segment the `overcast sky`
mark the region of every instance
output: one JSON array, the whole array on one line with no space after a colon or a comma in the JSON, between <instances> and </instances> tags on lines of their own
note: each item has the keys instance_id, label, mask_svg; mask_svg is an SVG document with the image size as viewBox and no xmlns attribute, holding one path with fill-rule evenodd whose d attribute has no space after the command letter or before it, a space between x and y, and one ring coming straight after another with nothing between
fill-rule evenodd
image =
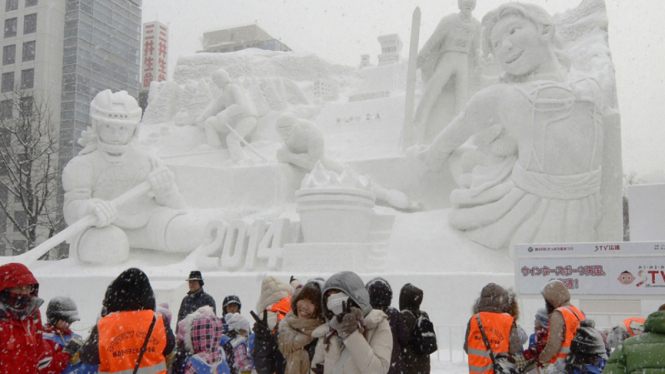
<instances>
[{"instance_id":1,"label":"overcast sky","mask_svg":"<svg viewBox=\"0 0 665 374\"><path fill-rule=\"evenodd\" d=\"M158 20L170 27L170 47L169 70L171 75L179 55L193 53L201 48L201 38L204 31L256 23L270 34L296 51L314 53L330 62L354 66L359 64L361 54L370 54L372 63L376 64L380 48L376 38L380 35L398 33L404 43L403 56L408 54L411 15L416 5L422 9L421 34L421 45L432 32L442 16L457 11L457 0L188 0L143 0L143 22ZM606 0L610 26L610 44L616 69L619 105L622 116L624 170L642 174L662 169L665 158L665 101L663 94L665 75L665 28L661 25L665 17L665 8L661 0ZM554 14L578 5L581 0L532 0ZM480 20L483 15L505 1L497 0L479 0L474 16Z\"/></svg>"}]
</instances>

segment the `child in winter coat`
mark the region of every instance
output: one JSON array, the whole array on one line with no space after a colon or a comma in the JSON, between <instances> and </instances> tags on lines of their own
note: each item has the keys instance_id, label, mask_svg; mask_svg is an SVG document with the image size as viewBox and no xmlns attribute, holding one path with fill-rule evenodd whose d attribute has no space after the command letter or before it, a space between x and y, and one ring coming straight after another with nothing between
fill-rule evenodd
<instances>
[{"instance_id":1,"label":"child in winter coat","mask_svg":"<svg viewBox=\"0 0 665 374\"><path fill-rule=\"evenodd\" d=\"M185 366L185 374L230 374L230 370L224 355L219 346L223 330L223 325L221 320L214 315L206 314L200 314L194 318L187 332L188 336L184 339L188 350L194 353L187 360Z\"/></svg>"},{"instance_id":2,"label":"child in winter coat","mask_svg":"<svg viewBox=\"0 0 665 374\"><path fill-rule=\"evenodd\" d=\"M594 329L594 321L586 319L582 321L570 345L570 352L566 358L565 363L565 372L568 374L602 374L602 370L600 367L600 359L607 359L605 344L599 332Z\"/></svg>"},{"instance_id":3,"label":"child in winter coat","mask_svg":"<svg viewBox=\"0 0 665 374\"><path fill-rule=\"evenodd\" d=\"M225 318L228 328L227 336L231 339L226 343L227 347L229 344L233 349L233 366L231 369L231 374L249 374L253 368L248 342L248 338L250 327L249 321L237 313L228 313Z\"/></svg>"}]
</instances>

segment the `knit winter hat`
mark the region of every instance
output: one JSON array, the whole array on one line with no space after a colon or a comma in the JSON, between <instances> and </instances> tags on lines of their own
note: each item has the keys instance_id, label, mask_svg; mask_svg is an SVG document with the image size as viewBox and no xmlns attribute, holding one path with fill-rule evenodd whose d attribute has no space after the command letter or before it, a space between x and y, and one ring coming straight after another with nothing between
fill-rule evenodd
<instances>
[{"instance_id":1,"label":"knit winter hat","mask_svg":"<svg viewBox=\"0 0 665 374\"><path fill-rule=\"evenodd\" d=\"M47 320L50 325L55 325L60 319L70 324L80 320L76 304L71 298L59 296L50 300L46 310Z\"/></svg>"},{"instance_id":2,"label":"knit winter hat","mask_svg":"<svg viewBox=\"0 0 665 374\"><path fill-rule=\"evenodd\" d=\"M591 356L596 356L602 358L607 359L606 348L601 335L595 329L595 324L593 320L587 319L581 322L576 334L571 343L570 348L570 353Z\"/></svg>"},{"instance_id":3,"label":"knit winter hat","mask_svg":"<svg viewBox=\"0 0 665 374\"><path fill-rule=\"evenodd\" d=\"M547 329L549 328L549 316L546 309L545 308L541 308L540 310L539 308L535 316L535 320L539 322L541 326Z\"/></svg>"},{"instance_id":4,"label":"knit winter hat","mask_svg":"<svg viewBox=\"0 0 665 374\"><path fill-rule=\"evenodd\" d=\"M225 320L228 326L228 329L232 331L237 331L244 330L250 332L251 330L249 321L242 316L238 313L229 313L225 316Z\"/></svg>"},{"instance_id":5,"label":"knit winter hat","mask_svg":"<svg viewBox=\"0 0 665 374\"><path fill-rule=\"evenodd\" d=\"M392 290L390 285L387 280L378 277L369 281L366 285L370 298L370 303L374 309L379 309L385 307L390 306L392 299Z\"/></svg>"},{"instance_id":6,"label":"knit winter hat","mask_svg":"<svg viewBox=\"0 0 665 374\"><path fill-rule=\"evenodd\" d=\"M232 304L237 304L238 306L238 314L241 310L242 304L238 296L234 295L229 295L224 298L223 303L223 316L226 316L227 312L227 307Z\"/></svg>"},{"instance_id":7,"label":"knit winter hat","mask_svg":"<svg viewBox=\"0 0 665 374\"><path fill-rule=\"evenodd\" d=\"M123 272L108 286L103 303L107 314L117 312L139 310L155 310L156 303L154 293L147 275L142 270L135 268L130 268Z\"/></svg>"},{"instance_id":8,"label":"knit winter hat","mask_svg":"<svg viewBox=\"0 0 665 374\"><path fill-rule=\"evenodd\" d=\"M279 302L281 300L292 295L293 294L293 290L291 286L281 281L273 276L268 276L262 281L261 292L257 305L257 311L261 312L269 306Z\"/></svg>"}]
</instances>

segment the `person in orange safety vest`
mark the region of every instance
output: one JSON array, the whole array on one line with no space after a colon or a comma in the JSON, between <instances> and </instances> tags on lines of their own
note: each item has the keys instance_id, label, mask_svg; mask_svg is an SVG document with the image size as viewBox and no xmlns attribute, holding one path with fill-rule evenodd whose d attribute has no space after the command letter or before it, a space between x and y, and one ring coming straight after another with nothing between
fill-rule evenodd
<instances>
[{"instance_id":1,"label":"person in orange safety vest","mask_svg":"<svg viewBox=\"0 0 665 374\"><path fill-rule=\"evenodd\" d=\"M162 316L155 313L155 296L147 276L142 270L131 268L121 273L107 288L103 304L102 318L93 329L90 336L80 351L80 360L87 364L99 365L99 373L129 373L133 372L153 320L155 324L151 333L137 373L166 374L166 356L171 353L175 345L175 338L168 322L164 320Z\"/></svg>"},{"instance_id":2,"label":"person in orange safety vest","mask_svg":"<svg viewBox=\"0 0 665 374\"><path fill-rule=\"evenodd\" d=\"M586 320L583 312L570 303L570 294L566 286L560 280L552 280L544 286L541 293L545 300L547 310L550 315L549 326L549 332L547 344L540 354L537 359L541 363L557 364L563 368L563 362L570 351L570 345L582 320Z\"/></svg>"},{"instance_id":3,"label":"person in orange safety vest","mask_svg":"<svg viewBox=\"0 0 665 374\"><path fill-rule=\"evenodd\" d=\"M642 334L644 330L644 323L646 322L646 318L636 317L632 317L624 320L612 329L612 330L608 335L608 345L612 348L616 348L623 340Z\"/></svg>"},{"instance_id":4,"label":"person in orange safety vest","mask_svg":"<svg viewBox=\"0 0 665 374\"><path fill-rule=\"evenodd\" d=\"M519 352L521 347L516 323L514 318L508 313L512 308L508 292L497 284L490 283L482 289L480 297L476 302L473 309L474 314L468 323L465 337L464 350L468 354L469 374L494 374L490 350L494 355L503 354L515 354ZM482 325L482 329L491 347L485 345L485 340L479 326L478 319Z\"/></svg>"}]
</instances>

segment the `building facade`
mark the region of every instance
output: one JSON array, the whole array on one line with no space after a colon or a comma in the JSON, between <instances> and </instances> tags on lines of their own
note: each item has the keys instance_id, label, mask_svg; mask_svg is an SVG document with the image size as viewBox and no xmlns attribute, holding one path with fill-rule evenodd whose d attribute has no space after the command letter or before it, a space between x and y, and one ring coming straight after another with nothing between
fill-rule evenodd
<instances>
[{"instance_id":1,"label":"building facade","mask_svg":"<svg viewBox=\"0 0 665 374\"><path fill-rule=\"evenodd\" d=\"M280 51L291 51L291 49L280 41L271 36L265 31L255 24L248 25L211 31L204 33L202 43L203 49L197 52L219 53L232 52L250 48L256 48L265 50Z\"/></svg>"}]
</instances>

